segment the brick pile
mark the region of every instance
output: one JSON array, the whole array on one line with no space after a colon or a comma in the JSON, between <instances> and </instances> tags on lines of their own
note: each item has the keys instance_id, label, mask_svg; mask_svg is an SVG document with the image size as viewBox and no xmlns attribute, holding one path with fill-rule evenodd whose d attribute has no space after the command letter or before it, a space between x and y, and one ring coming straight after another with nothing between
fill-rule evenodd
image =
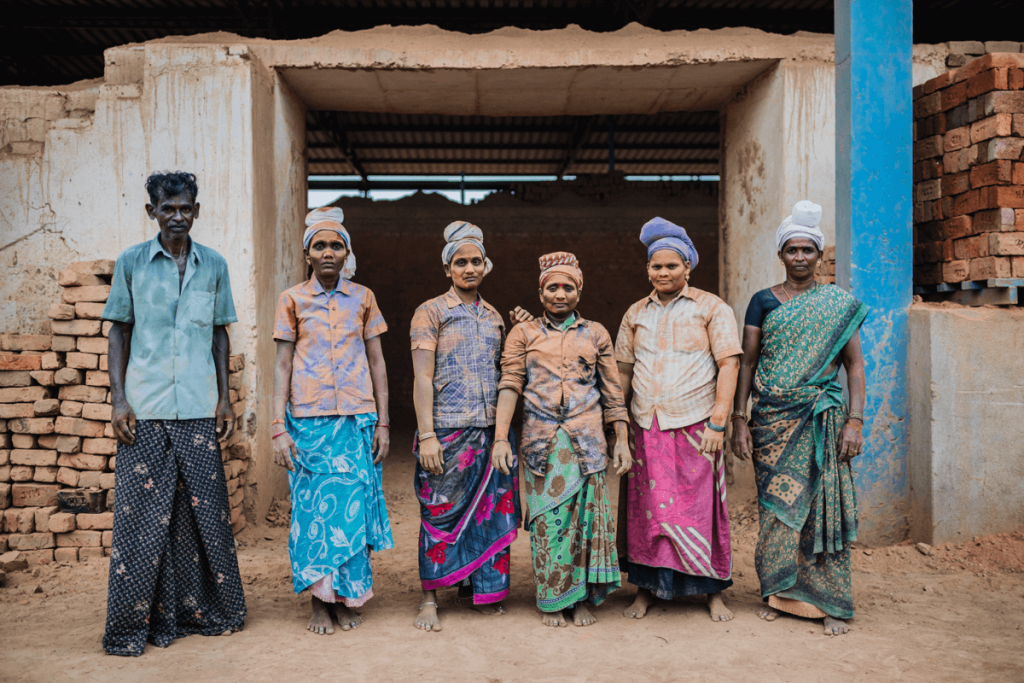
<instances>
[{"instance_id":1,"label":"brick pile","mask_svg":"<svg viewBox=\"0 0 1024 683\"><path fill-rule=\"evenodd\" d=\"M1024 276L1024 54L989 54L914 88L914 283L918 286Z\"/></svg>"},{"instance_id":2,"label":"brick pile","mask_svg":"<svg viewBox=\"0 0 1024 683\"><path fill-rule=\"evenodd\" d=\"M0 549L0 553L17 551L29 564L78 561L108 555L111 547L117 446L112 426L107 353L111 323L100 320L109 291L114 261L104 260L75 263L59 274L58 283L62 288L62 301L50 306L51 335L0 335ZM247 524L243 514L244 476L252 453L239 424L222 452L231 505L231 523L236 534ZM57 491L69 488L93 488L107 491L105 512L92 514L61 513L57 505ZM231 356L229 382L233 410L240 421L245 410L244 356Z\"/></svg>"},{"instance_id":3,"label":"brick pile","mask_svg":"<svg viewBox=\"0 0 1024 683\"><path fill-rule=\"evenodd\" d=\"M952 69L961 67L985 54L996 53L1014 53L1021 52L1022 43L1015 41L952 41L947 43L948 53L946 61L946 66Z\"/></svg>"}]
</instances>

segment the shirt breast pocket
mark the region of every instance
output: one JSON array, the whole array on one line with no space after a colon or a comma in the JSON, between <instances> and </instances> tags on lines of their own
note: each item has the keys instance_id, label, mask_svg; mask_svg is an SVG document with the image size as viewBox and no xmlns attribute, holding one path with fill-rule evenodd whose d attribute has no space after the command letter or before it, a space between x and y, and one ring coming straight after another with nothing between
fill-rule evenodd
<instances>
[{"instance_id":1,"label":"shirt breast pocket","mask_svg":"<svg viewBox=\"0 0 1024 683\"><path fill-rule=\"evenodd\" d=\"M699 320L688 319L675 321L673 325L673 350L688 353L694 353L708 350L710 345L706 326Z\"/></svg>"},{"instance_id":2,"label":"shirt breast pocket","mask_svg":"<svg viewBox=\"0 0 1024 683\"><path fill-rule=\"evenodd\" d=\"M598 356L597 350L591 346L587 347L582 347L578 349L577 365L581 382L585 385L593 384L595 379Z\"/></svg>"},{"instance_id":3,"label":"shirt breast pocket","mask_svg":"<svg viewBox=\"0 0 1024 683\"><path fill-rule=\"evenodd\" d=\"M210 292L201 292L190 292L188 295L188 302L186 311L188 323L189 322L200 327L211 327L213 323L215 302L215 295Z\"/></svg>"}]
</instances>

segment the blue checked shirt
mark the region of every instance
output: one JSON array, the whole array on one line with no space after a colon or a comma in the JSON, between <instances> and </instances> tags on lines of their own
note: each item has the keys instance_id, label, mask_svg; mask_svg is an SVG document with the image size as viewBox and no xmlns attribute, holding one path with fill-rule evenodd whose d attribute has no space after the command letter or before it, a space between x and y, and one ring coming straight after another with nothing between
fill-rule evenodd
<instances>
[{"instance_id":1,"label":"blue checked shirt","mask_svg":"<svg viewBox=\"0 0 1024 683\"><path fill-rule=\"evenodd\" d=\"M495 424L498 383L500 379L500 361L505 329L501 315L480 297L474 306L463 303L453 288L448 293L425 302L417 309L411 323L411 348L435 351L433 419L435 428L487 427Z\"/></svg>"},{"instance_id":2,"label":"blue checked shirt","mask_svg":"<svg viewBox=\"0 0 1024 683\"><path fill-rule=\"evenodd\" d=\"M157 238L126 249L117 259L110 293L102 315L103 319L133 324L129 359L125 380L126 399L138 419L197 419L214 417L219 396L212 350L213 327L237 322L226 261L219 253L192 240L185 272L179 288L178 266Z\"/></svg>"}]
</instances>

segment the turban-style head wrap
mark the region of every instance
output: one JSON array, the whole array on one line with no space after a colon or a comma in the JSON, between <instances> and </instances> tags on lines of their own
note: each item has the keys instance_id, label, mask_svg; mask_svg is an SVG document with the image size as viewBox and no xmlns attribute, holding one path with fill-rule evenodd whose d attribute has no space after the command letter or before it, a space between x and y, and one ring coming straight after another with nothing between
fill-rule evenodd
<instances>
[{"instance_id":1,"label":"turban-style head wrap","mask_svg":"<svg viewBox=\"0 0 1024 683\"><path fill-rule=\"evenodd\" d=\"M540 277L540 286L543 287L546 281L556 274L567 275L575 284L578 290L582 290L583 284L583 276L578 264L578 260L573 254L566 252L554 252L540 257L539 262L541 272Z\"/></svg>"},{"instance_id":2,"label":"turban-style head wrap","mask_svg":"<svg viewBox=\"0 0 1024 683\"><path fill-rule=\"evenodd\" d=\"M659 217L655 217L644 225L641 232L640 241L648 247L648 261L656 251L668 249L677 252L684 260L689 262L691 269L696 267L699 259L697 251L684 228Z\"/></svg>"},{"instance_id":3,"label":"turban-style head wrap","mask_svg":"<svg viewBox=\"0 0 1024 683\"><path fill-rule=\"evenodd\" d=\"M795 238L803 238L812 240L820 253L824 248L824 236L819 227L822 216L822 206L807 200L801 200L794 205L791 215L784 219L778 229L776 235L777 250L781 251L788 240Z\"/></svg>"},{"instance_id":4,"label":"turban-style head wrap","mask_svg":"<svg viewBox=\"0 0 1024 683\"><path fill-rule=\"evenodd\" d=\"M305 219L306 230L303 237L303 249L308 250L313 237L318 231L327 230L337 233L343 240L348 250L348 255L340 274L342 279L351 279L356 270L356 258L353 252L350 235L342 224L343 216L343 209L336 207L322 207L309 212Z\"/></svg>"},{"instance_id":5,"label":"turban-style head wrap","mask_svg":"<svg viewBox=\"0 0 1024 683\"><path fill-rule=\"evenodd\" d=\"M479 249L484 259L484 275L488 274L493 268L493 263L487 257L483 242L483 234L480 228L470 223L462 221L456 221L449 224L444 231L444 236L446 243L442 253L442 261L444 265L450 265L455 255L462 246L471 245Z\"/></svg>"}]
</instances>

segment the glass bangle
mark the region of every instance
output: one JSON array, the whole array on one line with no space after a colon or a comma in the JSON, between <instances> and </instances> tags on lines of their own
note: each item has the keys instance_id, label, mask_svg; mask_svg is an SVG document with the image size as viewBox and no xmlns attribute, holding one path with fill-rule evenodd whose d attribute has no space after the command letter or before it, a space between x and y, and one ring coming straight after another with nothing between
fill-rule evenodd
<instances>
[{"instance_id":1,"label":"glass bangle","mask_svg":"<svg viewBox=\"0 0 1024 683\"><path fill-rule=\"evenodd\" d=\"M726 428L725 426L720 426L716 425L709 420L706 422L706 426L713 431L719 433L725 432Z\"/></svg>"}]
</instances>

